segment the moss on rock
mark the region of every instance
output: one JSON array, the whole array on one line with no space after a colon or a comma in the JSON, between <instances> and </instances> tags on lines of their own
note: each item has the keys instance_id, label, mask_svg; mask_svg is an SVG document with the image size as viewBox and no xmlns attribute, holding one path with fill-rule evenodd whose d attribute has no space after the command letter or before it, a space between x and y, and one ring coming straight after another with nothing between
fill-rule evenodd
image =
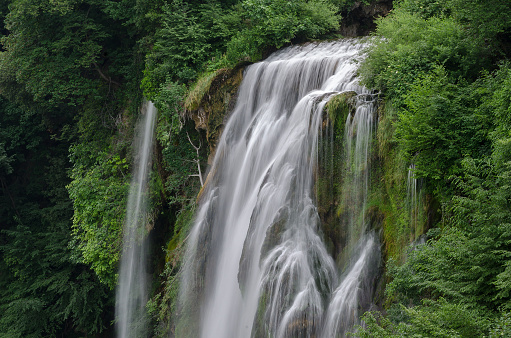
<instances>
[{"instance_id":1,"label":"moss on rock","mask_svg":"<svg viewBox=\"0 0 511 338\"><path fill-rule=\"evenodd\" d=\"M229 114L234 108L237 97L237 93L243 77L243 72L248 63L242 63L231 69L221 69L206 75L199 79L189 94L185 101L185 108L188 117L194 120L196 128L206 130L207 141L210 147L210 155L207 163L211 163L225 123Z\"/></svg>"},{"instance_id":2,"label":"moss on rock","mask_svg":"<svg viewBox=\"0 0 511 338\"><path fill-rule=\"evenodd\" d=\"M373 228L381 229L384 255L398 260L402 259L409 243L415 240L427 230L437 215L431 208L436 202L426 195L419 207L424 217L418 221L419 225L411 226L410 221L410 212L407 202L407 178L409 161L400 150L394 138L394 121L396 117L391 104L381 103L378 108L379 123L375 137L375 145L372 149L369 199L366 214ZM346 122L355 112L355 92L346 92L334 96L325 106L323 121L318 144L318 164L315 180L316 202L327 246L333 257L340 258L348 237L341 225L343 216L345 212L342 198L343 192L344 168L344 131Z\"/></svg>"},{"instance_id":3,"label":"moss on rock","mask_svg":"<svg viewBox=\"0 0 511 338\"><path fill-rule=\"evenodd\" d=\"M322 228L327 246L331 254L335 257L340 253L346 238L346 235L340 225L340 216L337 210L341 202L342 194L342 170L344 161L343 156L344 129L346 120L355 113L355 106L353 98L357 95L354 91L349 91L337 95L331 98L329 102L325 105L322 126L318 143L318 164L315 180L316 203L321 221Z\"/></svg>"}]
</instances>

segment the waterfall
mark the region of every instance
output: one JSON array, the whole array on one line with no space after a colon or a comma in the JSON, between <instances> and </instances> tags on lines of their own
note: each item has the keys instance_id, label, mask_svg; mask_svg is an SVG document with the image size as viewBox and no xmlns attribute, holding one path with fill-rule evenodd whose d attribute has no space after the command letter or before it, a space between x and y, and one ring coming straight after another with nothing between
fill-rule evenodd
<instances>
[{"instance_id":1,"label":"waterfall","mask_svg":"<svg viewBox=\"0 0 511 338\"><path fill-rule=\"evenodd\" d=\"M343 40L334 42L315 43L287 48L271 55L267 60L247 67L239 92L237 103L224 129L206 185L200 197L199 207L194 226L189 236L180 296L181 318L177 328L179 336L202 337L304 337L343 335L358 322L358 309L363 310L371 288L365 287L374 269L372 264L379 258L379 246L376 234L372 232L365 217L369 182L369 156L375 113L370 92L358 84L354 60L358 59L364 45L355 40ZM348 167L355 168L346 180L356 185L348 188L354 206L345 214L349 220L338 226L349 226L349 258L339 266L329 254L324 243L313 189L318 147L318 136L321 128L323 108L331 96L348 91L358 92L356 115L347 119Z\"/></svg>"},{"instance_id":2,"label":"waterfall","mask_svg":"<svg viewBox=\"0 0 511 338\"><path fill-rule=\"evenodd\" d=\"M409 212L409 227L411 230L410 237L410 241L414 241L417 240L419 235L424 233L423 224L423 215L421 210L423 201L422 198L422 179L417 179L414 175L415 168L415 164L412 163L408 168L407 183L407 197L406 201Z\"/></svg>"},{"instance_id":3,"label":"waterfall","mask_svg":"<svg viewBox=\"0 0 511 338\"><path fill-rule=\"evenodd\" d=\"M344 143L345 164L343 182L342 221L347 237L343 254L346 270L340 284L334 292L328 309L324 327L321 337L342 337L359 322L359 309L367 310L371 303L371 298L373 290L372 283L378 272L379 260L380 256L378 239L375 233L370 231L370 225L367 219L368 196L370 184L371 145L375 126L375 99L366 93L362 93L356 97L356 109L354 115L348 115L345 125Z\"/></svg>"},{"instance_id":4,"label":"waterfall","mask_svg":"<svg viewBox=\"0 0 511 338\"><path fill-rule=\"evenodd\" d=\"M145 308L148 298L148 287L149 275L146 271L148 263L147 258L148 245L147 241L148 221L149 223L147 206L148 198L148 179L151 167L151 160L154 129L157 111L152 102L144 103L142 119L138 122L134 145L135 155L134 167L127 207L124 230L122 256L120 264L119 281L116 294L116 329L118 337L142 337L147 336L147 320Z\"/></svg>"}]
</instances>

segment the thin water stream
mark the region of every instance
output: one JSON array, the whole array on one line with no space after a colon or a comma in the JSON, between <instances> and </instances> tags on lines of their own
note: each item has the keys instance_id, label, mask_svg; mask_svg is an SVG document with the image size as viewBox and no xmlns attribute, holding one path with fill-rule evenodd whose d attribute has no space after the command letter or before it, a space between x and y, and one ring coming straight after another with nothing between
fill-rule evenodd
<instances>
[{"instance_id":1,"label":"thin water stream","mask_svg":"<svg viewBox=\"0 0 511 338\"><path fill-rule=\"evenodd\" d=\"M406 200L409 211L409 227L411 230L410 237L410 241L414 241L418 239L418 236L424 232L424 228L423 219L424 217L422 208L423 206L422 179L417 179L414 174L415 172L415 164L412 163L408 168L407 181L407 198Z\"/></svg>"},{"instance_id":2,"label":"thin water stream","mask_svg":"<svg viewBox=\"0 0 511 338\"><path fill-rule=\"evenodd\" d=\"M147 208L148 196L148 182L152 159L152 147L154 135L154 129L157 111L152 102L146 102L143 107L143 115L137 126L134 145L135 156L133 177L131 183L124 228L122 255L120 265L119 280L116 295L116 328L117 336L122 338L133 337L146 337L148 333L146 312L145 308L148 298L148 291L149 275L147 271L148 262L147 258L148 250L147 230L148 222L148 212Z\"/></svg>"}]
</instances>

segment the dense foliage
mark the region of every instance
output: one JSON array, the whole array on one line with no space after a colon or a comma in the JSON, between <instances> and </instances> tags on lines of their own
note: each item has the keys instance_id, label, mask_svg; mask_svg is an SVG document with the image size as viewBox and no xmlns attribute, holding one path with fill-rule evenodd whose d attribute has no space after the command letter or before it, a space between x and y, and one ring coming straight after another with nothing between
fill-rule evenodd
<instances>
[{"instance_id":1,"label":"dense foliage","mask_svg":"<svg viewBox=\"0 0 511 338\"><path fill-rule=\"evenodd\" d=\"M352 5L353 1L335 0L285 1L247 0L210 1L186 0L34 0L0 0L0 227L0 335L12 337L67 336L85 336L98 334L111 328L114 295L121 244L121 235L131 171L133 131L144 96L154 101L160 111L157 128L157 156L151 181L152 188L151 203L157 232L165 235L155 241L155 295L152 303L157 323L154 334L166 335L170 329L168 300L175 291L180 256L178 248L182 248L201 181L197 178L198 164L204 171L209 149L203 133L198 133L191 122L183 119L184 97L199 77L210 76L223 67L234 67L239 61L257 61L270 51L290 43L320 37L337 29L340 21L339 11ZM168 242L167 254L159 249ZM161 290L156 283L160 282L168 282Z\"/></svg>"},{"instance_id":2,"label":"dense foliage","mask_svg":"<svg viewBox=\"0 0 511 338\"><path fill-rule=\"evenodd\" d=\"M340 8L336 1L326 0L271 1L263 0L221 1L209 1L205 3L193 1L175 0L164 4L160 18L161 24L155 31L154 46L148 54L143 85L146 94L152 98L160 85L170 80L185 83L193 82L199 74L225 67L231 67L243 60L257 61L270 51L294 41L303 41L321 36L338 28L340 17L336 14Z\"/></svg>"},{"instance_id":3,"label":"dense foliage","mask_svg":"<svg viewBox=\"0 0 511 338\"><path fill-rule=\"evenodd\" d=\"M384 313L368 313L365 317L366 326L356 333L361 337L401 337L406 336L455 337L508 336L511 325L509 313L511 304L510 284L511 240L511 181L510 122L511 102L509 98L511 69L509 64L511 33L511 3L505 0L489 3L467 0L430 1L422 0L403 0L395 3L393 14L378 21L375 42L360 70L366 84L384 92L388 107L392 107L393 151L415 164L415 177L425 179L428 194L442 203L442 216L439 223L429 231L427 243L410 247L404 265L391 259L386 267L390 282L386 287L387 304Z\"/></svg>"},{"instance_id":4,"label":"dense foliage","mask_svg":"<svg viewBox=\"0 0 511 338\"><path fill-rule=\"evenodd\" d=\"M336 34L342 19L338 14L356 3L351 0L165 0L0 0L0 335L9 337L88 336L110 330L113 317L113 290L117 282L117 270L132 158L131 142L143 97L153 100L159 109L156 159L153 170L151 204L157 234L154 265L155 284L149 308L154 317L154 335L167 336L173 329L169 314L174 311L181 257L200 185L197 168L204 170L209 150L205 135L184 119L185 98L191 91L197 102L217 73L241 62L256 62L278 47ZM385 102L380 129L380 155L395 156L395 167L414 162L416 177L424 179L428 198L441 205L440 218L430 220L429 242L410 248L405 262L391 259L387 267L389 281L384 312L365 315L366 327L357 331L359 336L393 337L404 336L453 337L500 336L511 335L511 98L511 3L507 0L488 2L477 0L398 0L391 15L379 19L375 38L360 72L366 85L382 92ZM388 223L400 204L394 202L393 209L385 210ZM405 184L389 174L387 184ZM384 233L394 226L386 223Z\"/></svg>"},{"instance_id":5,"label":"dense foliage","mask_svg":"<svg viewBox=\"0 0 511 338\"><path fill-rule=\"evenodd\" d=\"M2 193L0 197L0 217L2 221L0 236L1 269L0 278L0 333L10 337L35 337L62 334L71 334L76 331L82 334L100 332L109 325L110 318L103 314L111 305L107 287L101 285L93 271L81 262L76 253L69 246L71 239L70 220L74 212L65 187L69 180L67 170L70 166L68 158L68 142L56 138L47 132L47 128L56 128L55 121L44 121L41 114L20 107L0 98L0 161L1 165L0 178Z\"/></svg>"}]
</instances>

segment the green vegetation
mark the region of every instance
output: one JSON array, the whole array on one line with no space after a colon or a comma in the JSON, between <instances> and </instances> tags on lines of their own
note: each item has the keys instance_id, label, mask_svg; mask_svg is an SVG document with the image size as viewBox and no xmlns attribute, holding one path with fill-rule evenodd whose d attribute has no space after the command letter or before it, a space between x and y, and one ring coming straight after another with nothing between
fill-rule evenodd
<instances>
[{"instance_id":1,"label":"green vegetation","mask_svg":"<svg viewBox=\"0 0 511 338\"><path fill-rule=\"evenodd\" d=\"M188 330L184 321L176 328L171 317L175 312L181 259L199 190L198 167L203 172L221 131L225 112L241 80L243 66L289 44L336 35L342 18L338 15L355 5L353 0L212 0L208 1L190 0L0 0L0 335L14 337L109 335L113 318L113 301L126 200L131 171L133 130L144 96L154 102L159 110L151 202L155 224L153 297L148 306L153 318L154 335L166 336L175 330ZM511 189L511 2L499 0L490 3L477 0L396 0L391 15L377 20L378 28L360 72L365 84L381 92L382 103L378 133L369 215L382 223L388 282L384 312L365 315L366 326L356 333L363 337L431 336L436 337L509 336L511 323ZM321 159L318 196L321 219L327 223L326 237L339 238L334 223L339 211L328 195L339 194L340 187L325 178L336 178L333 170L342 159L337 156L331 161ZM415 176L424 180L423 218L417 228L411 229L406 199L406 171L410 163L415 164ZM334 139L339 142L349 106L346 97L338 97L328 105ZM405 248L425 228L429 228L427 244ZM207 120L188 118L200 108ZM329 245L332 252L339 252L333 239Z\"/></svg>"},{"instance_id":2,"label":"green vegetation","mask_svg":"<svg viewBox=\"0 0 511 338\"><path fill-rule=\"evenodd\" d=\"M392 178L388 175L398 167L390 162L401 161L415 164L415 177L425 179L430 211L440 216L429 215L427 221L430 227L427 244L409 246L404 264L399 250L388 250L387 275L390 281L386 288L386 304L384 313L367 313L364 318L366 325L355 334L361 337L392 337L415 336L440 337L492 337L509 335L511 241L510 176L511 153L509 147L511 102L509 98L511 69L509 64L511 31L511 3L503 0L490 4L468 0L429 1L424 0L404 0L396 2L393 14L379 20L374 45L368 49L368 57L359 69L365 84L382 91L386 102L382 113L385 123L379 129L380 154L386 166L383 171L384 183L388 187ZM383 225L385 241L404 244L400 232L394 230L400 222L397 218L396 223ZM389 213L394 217L399 214L396 209ZM388 202L375 203L383 208ZM381 145L381 134L387 142Z\"/></svg>"},{"instance_id":3,"label":"green vegetation","mask_svg":"<svg viewBox=\"0 0 511 338\"><path fill-rule=\"evenodd\" d=\"M276 0L245 0L240 3L242 9L240 15L241 19L249 24L236 33L227 46L227 60L231 62L246 58L252 61L257 61L263 56L262 52L267 48L279 48L295 39L305 39L316 38L323 34L338 28L339 20L335 15L335 6L327 0L296 1Z\"/></svg>"},{"instance_id":4,"label":"green vegetation","mask_svg":"<svg viewBox=\"0 0 511 338\"><path fill-rule=\"evenodd\" d=\"M1 260L0 265L0 331L4 337L31 337L65 335L74 332L85 334L94 334L109 326L111 316L104 311L112 306L108 288L100 283L98 278L69 245L71 241L71 220L73 209L65 188L69 181L67 171L70 166L68 155L69 142L58 138L46 131L58 128L58 120L43 120L43 115L35 111L24 109L0 97L0 178L2 193L0 197L0 216L1 220L0 245Z\"/></svg>"},{"instance_id":5,"label":"green vegetation","mask_svg":"<svg viewBox=\"0 0 511 338\"><path fill-rule=\"evenodd\" d=\"M173 0L164 4L159 19L161 24L155 31L153 49L148 53L142 86L146 96L152 98L164 82L177 81L187 84L193 83L197 78L210 77L211 72L227 67L231 68L241 61L258 61L270 51L295 41L305 41L309 39L317 38L338 28L340 17L336 14L341 5L332 0L293 1L281 0L276 1L258 0L226 1L209 1L205 3L198 1Z\"/></svg>"},{"instance_id":6,"label":"green vegetation","mask_svg":"<svg viewBox=\"0 0 511 338\"><path fill-rule=\"evenodd\" d=\"M204 175L207 160L222 129L223 115L241 80L243 65L259 60L276 48L333 33L339 26L339 12L352 5L353 1L323 0L276 1L256 0L203 1L193 0L33 0L0 0L0 336L16 337L110 335L113 317L113 304L127 195L131 172L133 131L144 96L154 102L159 110L156 153L153 173L151 203L156 235L153 241L154 273L153 297L149 306L154 318L154 334L164 336L174 328L169 316L176 311L175 302L183 246L201 185L197 176L199 165ZM203 104L209 116L205 130L197 131L189 113ZM222 84L219 76L231 79Z\"/></svg>"},{"instance_id":7,"label":"green vegetation","mask_svg":"<svg viewBox=\"0 0 511 338\"><path fill-rule=\"evenodd\" d=\"M343 187L343 170L338 170L338 168L343 168L345 160L343 139L344 141L345 124L349 115L354 114L354 102L353 97L357 94L354 92L347 92L334 96L325 106L325 113L322 134L318 141L318 172L315 184L316 200L318 211L321 221L321 226L325 236L325 242L332 256L339 260L343 247L346 236L339 225L342 221Z\"/></svg>"}]
</instances>

